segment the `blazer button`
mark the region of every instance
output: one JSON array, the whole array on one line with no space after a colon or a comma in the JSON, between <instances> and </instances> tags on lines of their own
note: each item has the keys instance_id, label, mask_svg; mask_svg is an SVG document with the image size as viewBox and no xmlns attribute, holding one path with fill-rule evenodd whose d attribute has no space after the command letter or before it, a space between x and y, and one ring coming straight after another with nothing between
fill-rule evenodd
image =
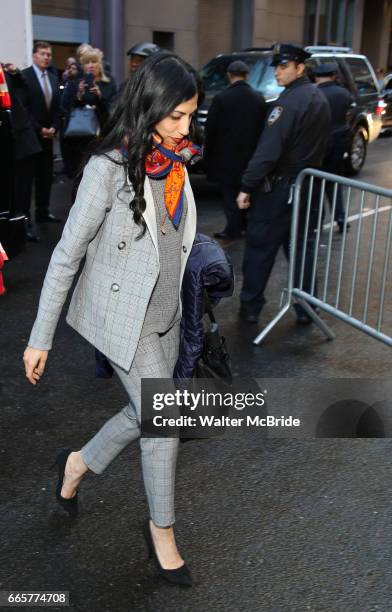
<instances>
[{"instance_id":1,"label":"blazer button","mask_svg":"<svg viewBox=\"0 0 392 612\"><path fill-rule=\"evenodd\" d=\"M114 292L118 292L119 290L120 289L118 284L117 283L113 283L111 286L111 290Z\"/></svg>"},{"instance_id":2,"label":"blazer button","mask_svg":"<svg viewBox=\"0 0 392 612\"><path fill-rule=\"evenodd\" d=\"M187 252L187 248L184 244L182 248L182 249L185 254Z\"/></svg>"},{"instance_id":3,"label":"blazer button","mask_svg":"<svg viewBox=\"0 0 392 612\"><path fill-rule=\"evenodd\" d=\"M118 249L121 250L123 250L125 248L126 244L124 241L121 241L118 245Z\"/></svg>"}]
</instances>

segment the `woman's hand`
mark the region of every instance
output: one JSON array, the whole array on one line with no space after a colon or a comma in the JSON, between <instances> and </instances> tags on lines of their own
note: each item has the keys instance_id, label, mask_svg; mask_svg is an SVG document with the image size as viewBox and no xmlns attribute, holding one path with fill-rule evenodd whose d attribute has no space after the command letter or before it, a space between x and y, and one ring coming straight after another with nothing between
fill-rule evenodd
<instances>
[{"instance_id":1,"label":"woman's hand","mask_svg":"<svg viewBox=\"0 0 392 612\"><path fill-rule=\"evenodd\" d=\"M94 84L89 90L91 93L95 95L99 98L101 98L101 91L97 83L94 83Z\"/></svg>"},{"instance_id":2,"label":"woman's hand","mask_svg":"<svg viewBox=\"0 0 392 612\"><path fill-rule=\"evenodd\" d=\"M24 364L25 366L26 376L30 382L35 386L42 376L44 372L47 359L48 355L48 351L46 350L35 349L28 346L25 351L23 357Z\"/></svg>"}]
</instances>

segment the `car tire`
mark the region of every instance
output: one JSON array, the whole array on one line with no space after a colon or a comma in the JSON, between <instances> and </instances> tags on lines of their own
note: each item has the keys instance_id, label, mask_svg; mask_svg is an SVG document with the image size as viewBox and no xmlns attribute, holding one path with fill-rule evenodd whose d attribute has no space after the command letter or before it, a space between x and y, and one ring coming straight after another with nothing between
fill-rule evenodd
<instances>
[{"instance_id":1,"label":"car tire","mask_svg":"<svg viewBox=\"0 0 392 612\"><path fill-rule=\"evenodd\" d=\"M346 171L348 175L353 176L359 173L365 163L367 151L367 142L368 138L366 130L363 126L357 126L354 131L351 140L349 152L346 162Z\"/></svg>"}]
</instances>

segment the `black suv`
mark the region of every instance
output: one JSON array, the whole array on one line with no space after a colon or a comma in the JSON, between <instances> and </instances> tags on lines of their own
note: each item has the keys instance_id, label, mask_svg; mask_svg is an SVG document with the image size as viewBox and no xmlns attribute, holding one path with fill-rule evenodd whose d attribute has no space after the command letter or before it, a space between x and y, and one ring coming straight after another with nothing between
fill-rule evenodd
<instances>
[{"instance_id":1,"label":"black suv","mask_svg":"<svg viewBox=\"0 0 392 612\"><path fill-rule=\"evenodd\" d=\"M351 92L355 100L355 104L350 115L352 130L351 146L346 163L347 174L358 174L364 163L366 158L367 145L377 138L381 130L381 114L383 110L383 103L375 73L368 59L362 55L353 54L351 49L344 47L305 47L313 55L307 62L309 75L312 79L311 67L334 60L339 68L338 80ZM200 74L205 86L206 94L205 100L198 115L201 126L207 121L208 109L214 96L227 87L226 70L229 64L235 59L244 60L250 68L248 79L251 86L262 93L269 105L275 101L283 89L277 84L274 74L274 69L271 65L272 53L272 48L257 48L229 54L221 54L214 58L201 69Z\"/></svg>"},{"instance_id":2,"label":"black suv","mask_svg":"<svg viewBox=\"0 0 392 612\"><path fill-rule=\"evenodd\" d=\"M4 72L0 63L0 184L1 188L0 209L0 241L10 259L22 251L25 246L25 219L24 215L15 213L14 202L14 142L12 132L12 124L11 101Z\"/></svg>"}]
</instances>

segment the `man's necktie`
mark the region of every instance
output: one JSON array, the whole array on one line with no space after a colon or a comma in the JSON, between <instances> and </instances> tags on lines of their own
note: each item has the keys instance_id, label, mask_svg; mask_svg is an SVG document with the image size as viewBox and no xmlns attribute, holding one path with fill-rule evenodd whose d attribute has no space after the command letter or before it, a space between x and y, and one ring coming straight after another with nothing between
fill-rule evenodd
<instances>
[{"instance_id":1,"label":"man's necktie","mask_svg":"<svg viewBox=\"0 0 392 612\"><path fill-rule=\"evenodd\" d=\"M46 106L49 111L51 105L52 95L49 87L47 71L43 71L42 74L43 91L46 105Z\"/></svg>"}]
</instances>

